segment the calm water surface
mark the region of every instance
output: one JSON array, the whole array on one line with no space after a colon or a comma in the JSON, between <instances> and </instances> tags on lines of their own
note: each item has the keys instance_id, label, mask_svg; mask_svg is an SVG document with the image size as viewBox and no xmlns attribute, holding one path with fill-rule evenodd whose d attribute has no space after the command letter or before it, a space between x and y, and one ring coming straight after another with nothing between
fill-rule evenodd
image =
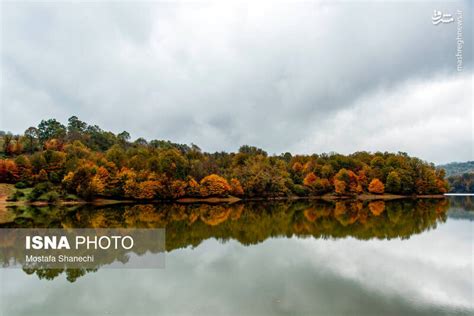
<instances>
[{"instance_id":1,"label":"calm water surface","mask_svg":"<svg viewBox=\"0 0 474 316\"><path fill-rule=\"evenodd\" d=\"M350 203L295 202L251 203L226 206L218 205L146 205L103 207L49 208L15 208L1 218L0 227L166 227L166 268L150 270L97 268L93 271L71 270L67 271L45 270L0 269L0 315L204 315L473 315L473 243L474 197L452 197L445 200L410 200L394 202ZM2 254L2 263L12 259L13 254ZM145 256L157 255L148 252ZM132 254L131 261L138 257Z\"/></svg>"}]
</instances>

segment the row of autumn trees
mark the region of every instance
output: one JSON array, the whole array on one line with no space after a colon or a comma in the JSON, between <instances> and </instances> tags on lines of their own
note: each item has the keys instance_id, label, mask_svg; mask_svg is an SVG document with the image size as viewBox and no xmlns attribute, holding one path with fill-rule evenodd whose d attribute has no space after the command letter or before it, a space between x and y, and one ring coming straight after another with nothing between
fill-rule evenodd
<instances>
[{"instance_id":1,"label":"row of autumn trees","mask_svg":"<svg viewBox=\"0 0 474 316\"><path fill-rule=\"evenodd\" d=\"M355 195L365 192L380 194L385 192L406 195L443 193L447 191L444 170L436 170L434 166L404 153L358 152L350 155L332 154L294 155L287 153L269 156L264 150L246 145L241 147L237 153L222 152L210 153L203 152L196 144L191 146L160 140L145 141L142 137L132 142L127 132L116 134L101 129L97 126L90 126L73 115L66 126L54 119L44 120L36 127L29 127L22 136L1 132L3 154L4 158L0 160L0 182L13 183L29 186L48 183L51 187L89 199L97 197L145 199L175 199L183 197L239 196L244 197L272 197L294 195L302 196L321 195L333 192L340 195Z\"/></svg>"}]
</instances>

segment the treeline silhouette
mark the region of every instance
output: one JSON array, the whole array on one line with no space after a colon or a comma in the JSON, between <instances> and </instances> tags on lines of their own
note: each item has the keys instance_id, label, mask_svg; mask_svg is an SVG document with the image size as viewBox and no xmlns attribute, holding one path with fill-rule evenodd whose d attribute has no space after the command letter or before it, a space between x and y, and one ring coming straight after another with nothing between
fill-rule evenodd
<instances>
[{"instance_id":1,"label":"treeline silhouette","mask_svg":"<svg viewBox=\"0 0 474 316\"><path fill-rule=\"evenodd\" d=\"M407 195L437 194L447 192L448 188L444 170L437 170L434 165L400 152L396 153L380 152L372 153L363 151L344 156L338 153L303 155L293 155L289 152L278 155L269 155L262 149L247 145L241 146L236 153L219 152L207 153L194 144L188 145L161 140L148 141L142 138L131 141L128 131L116 134L88 124L74 116L68 119L67 127L54 119L44 120L36 127L28 127L22 136L1 132L1 144L3 158L0 162L0 182L14 183L20 191L12 199L19 199L24 193L20 190L29 187L35 187L28 195L27 199L53 201L68 194L72 198L76 196L87 200L102 197L121 199L152 200L171 200L185 197L198 198L231 196L244 197L271 197L323 195L329 193L341 195L356 195L366 192L377 194L389 193Z\"/></svg>"}]
</instances>

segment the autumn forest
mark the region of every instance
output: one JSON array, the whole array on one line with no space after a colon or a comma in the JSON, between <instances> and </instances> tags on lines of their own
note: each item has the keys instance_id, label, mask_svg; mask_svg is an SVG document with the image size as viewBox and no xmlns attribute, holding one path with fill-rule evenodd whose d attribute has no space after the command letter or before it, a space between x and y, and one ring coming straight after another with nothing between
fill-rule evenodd
<instances>
[{"instance_id":1,"label":"autumn forest","mask_svg":"<svg viewBox=\"0 0 474 316\"><path fill-rule=\"evenodd\" d=\"M241 146L236 153L219 152L211 153L204 152L196 145L179 144L163 140L147 140L140 138L132 141L128 132L116 134L86 123L73 116L65 125L54 119L42 120L37 127L28 127L22 135L0 132L1 155L0 164L0 183L14 183L16 190L10 200L46 201L51 202L63 199L77 199L92 200L98 198L124 200L174 200L182 198L236 197L245 199L285 197L294 196L305 197L329 195L336 197L353 197L362 194L380 195L385 193L401 195L433 195L447 192L448 188L444 170L438 170L431 164L402 152L395 153L381 152L372 153L363 151L347 155L332 153L305 155L293 155L289 152L278 155L270 155L262 149L247 145Z\"/></svg>"}]
</instances>

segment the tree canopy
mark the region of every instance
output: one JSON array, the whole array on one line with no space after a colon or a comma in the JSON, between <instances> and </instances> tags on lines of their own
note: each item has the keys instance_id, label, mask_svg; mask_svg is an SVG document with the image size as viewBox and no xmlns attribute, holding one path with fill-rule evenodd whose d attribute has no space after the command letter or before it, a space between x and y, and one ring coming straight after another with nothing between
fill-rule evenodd
<instances>
[{"instance_id":1,"label":"tree canopy","mask_svg":"<svg viewBox=\"0 0 474 316\"><path fill-rule=\"evenodd\" d=\"M26 186L34 186L46 182L56 189L88 199L99 197L121 198L145 200L156 199L175 199L183 197L204 197L232 195L246 197L280 197L292 195L307 196L331 193L342 195L356 195L366 192L410 195L417 194L437 194L447 192L448 188L444 170L437 170L434 165L402 152L395 153L383 152L358 152L348 155L326 153L307 155L293 155L287 152L280 155L269 155L265 150L244 144L237 152L223 152L207 153L194 144L189 145L174 143L168 140L147 140L141 137L133 141L127 131L116 134L86 123L73 115L65 126L55 119L42 120L37 127L28 127L22 136L1 132L0 182L21 183Z\"/></svg>"}]
</instances>

